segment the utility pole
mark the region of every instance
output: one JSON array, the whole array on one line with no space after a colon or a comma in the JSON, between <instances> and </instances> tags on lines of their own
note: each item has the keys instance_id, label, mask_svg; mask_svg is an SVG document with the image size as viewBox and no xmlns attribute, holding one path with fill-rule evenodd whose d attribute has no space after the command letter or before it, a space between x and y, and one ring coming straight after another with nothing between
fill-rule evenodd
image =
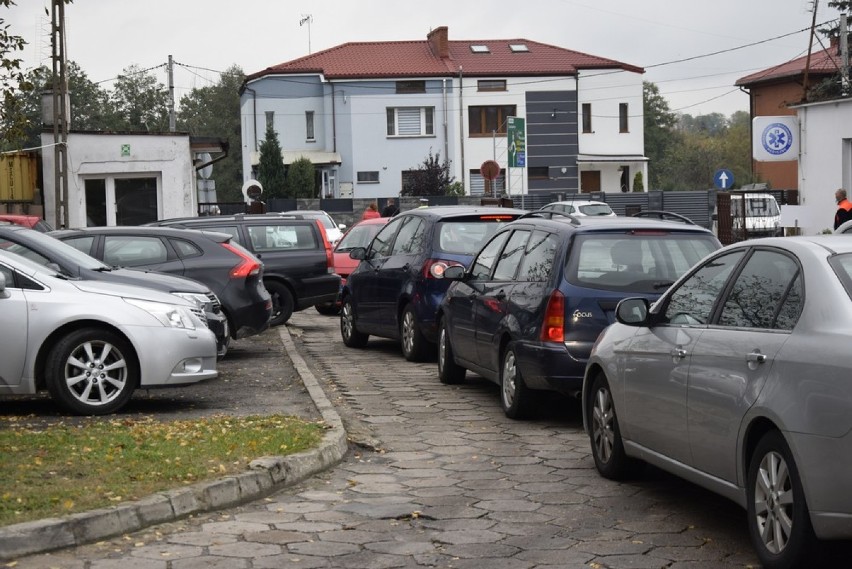
<instances>
[{"instance_id":1,"label":"utility pole","mask_svg":"<svg viewBox=\"0 0 852 569\"><path fill-rule=\"evenodd\" d=\"M311 13L306 15L303 14L300 21L300 26L307 24L308 28L308 51L311 55L311 31L310 27L313 20Z\"/></svg>"},{"instance_id":2,"label":"utility pole","mask_svg":"<svg viewBox=\"0 0 852 569\"><path fill-rule=\"evenodd\" d=\"M52 0L52 15L51 32L53 81L52 86L54 147L55 203L54 221L57 228L67 228L69 224L68 199L67 147L69 110L68 105L68 88L66 70L64 17L65 0Z\"/></svg>"},{"instance_id":3,"label":"utility pole","mask_svg":"<svg viewBox=\"0 0 852 569\"><path fill-rule=\"evenodd\" d=\"M818 4L818 0L813 0L813 11L812 22L810 31L808 48L804 72L803 83L803 90L802 101L806 102L808 101L809 75L811 56L816 23Z\"/></svg>"},{"instance_id":4,"label":"utility pole","mask_svg":"<svg viewBox=\"0 0 852 569\"><path fill-rule=\"evenodd\" d=\"M840 13L840 25L839 36L841 52L841 97L847 97L850 95L849 53L848 38L848 23L846 13Z\"/></svg>"},{"instance_id":5,"label":"utility pole","mask_svg":"<svg viewBox=\"0 0 852 569\"><path fill-rule=\"evenodd\" d=\"M176 128L175 107L174 87L173 64L173 59L172 55L168 55L168 78L169 100L169 132L175 132Z\"/></svg>"}]
</instances>

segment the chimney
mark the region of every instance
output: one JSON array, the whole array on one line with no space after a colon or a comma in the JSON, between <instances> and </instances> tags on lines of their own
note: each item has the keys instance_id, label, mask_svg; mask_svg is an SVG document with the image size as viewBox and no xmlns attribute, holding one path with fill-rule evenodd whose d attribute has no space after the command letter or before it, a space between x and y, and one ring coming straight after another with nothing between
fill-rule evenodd
<instances>
[{"instance_id":1,"label":"chimney","mask_svg":"<svg viewBox=\"0 0 852 569\"><path fill-rule=\"evenodd\" d=\"M449 57L448 42L448 28L445 26L441 26L431 31L427 36L431 51L438 57L445 59Z\"/></svg>"}]
</instances>

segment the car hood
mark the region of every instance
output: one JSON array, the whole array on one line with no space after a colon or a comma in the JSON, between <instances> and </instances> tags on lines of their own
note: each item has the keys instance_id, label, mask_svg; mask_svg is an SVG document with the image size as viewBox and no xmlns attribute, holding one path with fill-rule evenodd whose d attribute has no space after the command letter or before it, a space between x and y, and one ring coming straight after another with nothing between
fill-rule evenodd
<instances>
[{"instance_id":1,"label":"car hood","mask_svg":"<svg viewBox=\"0 0 852 569\"><path fill-rule=\"evenodd\" d=\"M184 277L151 271L137 269L119 268L108 272L113 275L116 282L153 288L167 292L188 292L206 294L210 292L209 287L197 281Z\"/></svg>"},{"instance_id":2,"label":"car hood","mask_svg":"<svg viewBox=\"0 0 852 569\"><path fill-rule=\"evenodd\" d=\"M190 308L195 308L194 304L177 296L145 287L113 282L84 280L80 281L67 281L82 292L108 295L117 297L137 299L170 304L184 305Z\"/></svg>"}]
</instances>

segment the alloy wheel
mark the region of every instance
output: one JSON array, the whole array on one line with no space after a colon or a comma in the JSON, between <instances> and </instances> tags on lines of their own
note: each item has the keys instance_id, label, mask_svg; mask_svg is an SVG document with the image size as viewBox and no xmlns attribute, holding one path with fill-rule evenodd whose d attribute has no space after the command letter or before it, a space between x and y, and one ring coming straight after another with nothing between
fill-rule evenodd
<instances>
[{"instance_id":1,"label":"alloy wheel","mask_svg":"<svg viewBox=\"0 0 852 569\"><path fill-rule=\"evenodd\" d=\"M615 435L613 427L613 422L614 416L612 402L609 391L601 386L595 394L593 407L592 428L592 442L599 460L605 463L609 462L612 456Z\"/></svg>"},{"instance_id":2,"label":"alloy wheel","mask_svg":"<svg viewBox=\"0 0 852 569\"><path fill-rule=\"evenodd\" d=\"M756 521L759 533L767 550L774 554L782 552L790 539L793 526L793 513L794 499L791 479L787 464L783 456L776 452L768 452L762 459L758 468L758 474L754 484L754 500Z\"/></svg>"}]
</instances>

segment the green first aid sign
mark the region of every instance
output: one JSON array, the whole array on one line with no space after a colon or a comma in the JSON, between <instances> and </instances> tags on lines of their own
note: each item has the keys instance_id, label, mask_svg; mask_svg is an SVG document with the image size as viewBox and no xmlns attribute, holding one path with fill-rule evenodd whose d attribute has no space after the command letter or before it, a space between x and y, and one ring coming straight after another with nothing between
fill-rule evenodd
<instances>
[{"instance_id":1,"label":"green first aid sign","mask_svg":"<svg viewBox=\"0 0 852 569\"><path fill-rule=\"evenodd\" d=\"M517 117L507 117L507 124L508 160L508 166L524 168L526 164L525 131L525 119Z\"/></svg>"}]
</instances>

